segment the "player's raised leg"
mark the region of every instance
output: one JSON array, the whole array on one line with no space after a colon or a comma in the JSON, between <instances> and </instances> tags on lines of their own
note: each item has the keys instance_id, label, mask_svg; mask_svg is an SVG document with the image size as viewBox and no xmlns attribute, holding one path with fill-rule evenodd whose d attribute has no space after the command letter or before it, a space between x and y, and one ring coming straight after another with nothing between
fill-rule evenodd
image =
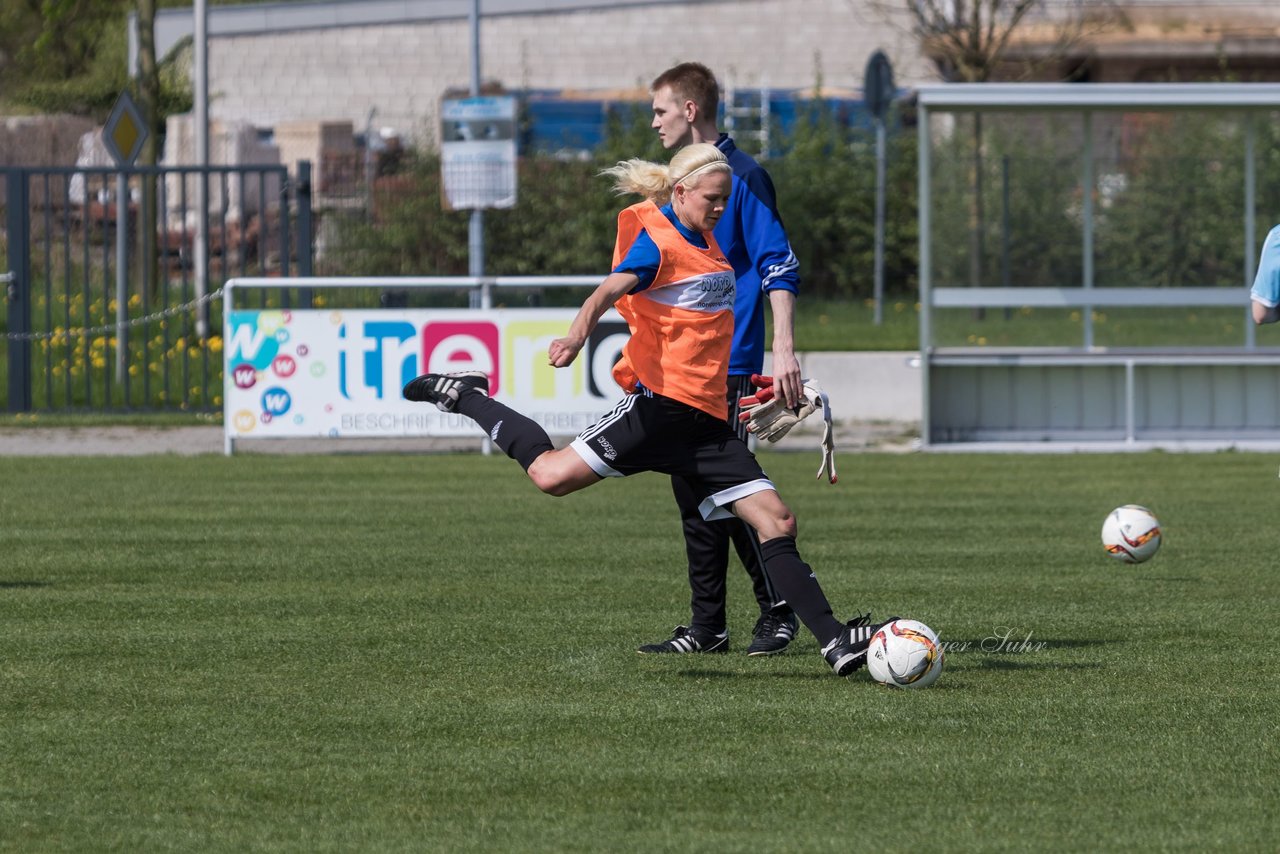
<instances>
[{"instance_id":1,"label":"player's raised leg","mask_svg":"<svg viewBox=\"0 0 1280 854\"><path fill-rule=\"evenodd\" d=\"M459 413L476 421L502 451L521 465L537 487L549 495L562 496L591 485L602 479L570 448L556 449L546 431L538 424L515 410L488 396L488 378L482 371L441 374L429 373L413 379L403 388L403 396L408 400L434 403L442 411Z\"/></svg>"}]
</instances>

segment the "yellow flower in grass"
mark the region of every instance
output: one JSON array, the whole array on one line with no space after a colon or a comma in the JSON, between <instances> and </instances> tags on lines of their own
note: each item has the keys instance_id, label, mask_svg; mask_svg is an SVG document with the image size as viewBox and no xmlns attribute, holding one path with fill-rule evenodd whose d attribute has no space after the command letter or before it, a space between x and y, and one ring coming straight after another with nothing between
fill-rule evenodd
<instances>
[{"instance_id":1,"label":"yellow flower in grass","mask_svg":"<svg viewBox=\"0 0 1280 854\"><path fill-rule=\"evenodd\" d=\"M215 353L221 352L223 347L223 342L221 336L215 335L208 340L208 346L211 351Z\"/></svg>"},{"instance_id":2,"label":"yellow flower in grass","mask_svg":"<svg viewBox=\"0 0 1280 854\"><path fill-rule=\"evenodd\" d=\"M135 308L141 306L141 298L139 294L134 294L129 297L128 301L128 305Z\"/></svg>"}]
</instances>

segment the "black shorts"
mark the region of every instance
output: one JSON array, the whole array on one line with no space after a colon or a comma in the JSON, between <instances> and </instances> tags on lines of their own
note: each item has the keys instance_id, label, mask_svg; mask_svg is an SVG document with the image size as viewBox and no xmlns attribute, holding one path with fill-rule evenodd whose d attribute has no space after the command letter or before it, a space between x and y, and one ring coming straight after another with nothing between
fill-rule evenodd
<instances>
[{"instance_id":1,"label":"black shorts","mask_svg":"<svg viewBox=\"0 0 1280 854\"><path fill-rule=\"evenodd\" d=\"M694 485L702 500L699 508L705 520L731 518L727 505L755 493L775 489L746 444L727 423L686 404L643 390L623 398L612 412L581 433L570 446L600 477L622 477L648 471L685 477Z\"/></svg>"}]
</instances>

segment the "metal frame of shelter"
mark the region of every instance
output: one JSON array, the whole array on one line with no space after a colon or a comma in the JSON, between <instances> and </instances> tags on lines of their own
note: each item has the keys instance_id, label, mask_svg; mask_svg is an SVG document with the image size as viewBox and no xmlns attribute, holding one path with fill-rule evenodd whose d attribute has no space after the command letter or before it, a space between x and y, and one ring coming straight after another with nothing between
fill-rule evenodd
<instances>
[{"instance_id":1,"label":"metal frame of shelter","mask_svg":"<svg viewBox=\"0 0 1280 854\"><path fill-rule=\"evenodd\" d=\"M938 114L1032 112L1081 114L1084 122L1081 187L1095 184L1091 115L1096 111L1234 111L1246 114L1280 111L1280 84L941 84L918 88L920 338L923 391L922 444L928 448L993 447L992 443L1031 443L1047 451L1062 450L1064 443L1078 442L1078 448L1135 448L1202 444L1207 447L1244 446L1259 440L1272 445L1280 440L1280 348L1257 347L1248 300L1260 246L1255 216L1256 166L1253 124L1245 122L1242 287L1093 287L1094 194L1082 192L1083 277L1080 287L935 287L932 266L932 118ZM1092 316L1094 307L1197 306L1239 307L1245 330L1242 346L1219 348L1111 348L1094 346ZM936 347L933 340L936 309L1024 307L1080 308L1084 337L1080 347Z\"/></svg>"}]
</instances>

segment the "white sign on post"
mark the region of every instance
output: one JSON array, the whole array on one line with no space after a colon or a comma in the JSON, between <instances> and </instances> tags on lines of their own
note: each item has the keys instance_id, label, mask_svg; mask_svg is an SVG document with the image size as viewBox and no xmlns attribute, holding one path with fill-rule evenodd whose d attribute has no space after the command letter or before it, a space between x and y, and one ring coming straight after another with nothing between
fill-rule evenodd
<instances>
[{"instance_id":1,"label":"white sign on post","mask_svg":"<svg viewBox=\"0 0 1280 854\"><path fill-rule=\"evenodd\" d=\"M441 158L445 205L451 209L513 208L516 202L516 99L512 96L482 96L457 99L444 99L441 109Z\"/></svg>"}]
</instances>

